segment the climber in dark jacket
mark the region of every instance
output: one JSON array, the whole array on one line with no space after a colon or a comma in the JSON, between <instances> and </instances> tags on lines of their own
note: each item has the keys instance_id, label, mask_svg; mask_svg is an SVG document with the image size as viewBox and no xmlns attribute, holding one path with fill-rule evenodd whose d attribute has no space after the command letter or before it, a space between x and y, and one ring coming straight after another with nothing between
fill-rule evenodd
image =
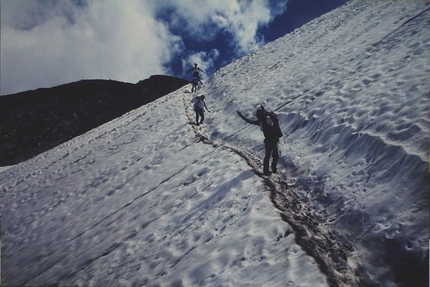
<instances>
[{"instance_id":1,"label":"climber in dark jacket","mask_svg":"<svg viewBox=\"0 0 430 287\"><path fill-rule=\"evenodd\" d=\"M265 155L263 165L263 171L265 175L270 175L269 164L271 156L272 158L272 162L271 167L273 173L277 173L277 163L279 159L279 147L278 149L279 138L282 137L282 133L279 127L279 123L278 118L276 114L272 112L267 112L262 105L256 111L257 120L252 120L247 118L242 115L240 111L237 111L237 113L242 119L251 124L259 125L264 134L265 140L264 139L265 147Z\"/></svg>"}]
</instances>

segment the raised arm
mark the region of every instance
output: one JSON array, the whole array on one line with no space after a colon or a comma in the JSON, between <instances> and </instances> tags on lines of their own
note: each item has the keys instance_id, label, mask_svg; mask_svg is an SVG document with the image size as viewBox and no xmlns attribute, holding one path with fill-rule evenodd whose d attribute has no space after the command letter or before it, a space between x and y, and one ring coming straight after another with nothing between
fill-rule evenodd
<instances>
[{"instance_id":1,"label":"raised arm","mask_svg":"<svg viewBox=\"0 0 430 287\"><path fill-rule=\"evenodd\" d=\"M243 116L240 111L237 111L237 114L244 120L248 123L250 124L259 125L259 121L257 120L251 120Z\"/></svg>"}]
</instances>

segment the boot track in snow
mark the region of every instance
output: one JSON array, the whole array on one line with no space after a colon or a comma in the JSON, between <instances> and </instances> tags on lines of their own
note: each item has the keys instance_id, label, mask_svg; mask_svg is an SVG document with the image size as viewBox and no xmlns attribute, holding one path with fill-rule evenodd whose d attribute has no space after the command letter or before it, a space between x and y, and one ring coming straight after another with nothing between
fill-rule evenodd
<instances>
[{"instance_id":1,"label":"boot track in snow","mask_svg":"<svg viewBox=\"0 0 430 287\"><path fill-rule=\"evenodd\" d=\"M286 175L279 174L273 174L269 176L264 175L260 170L262 165L261 160L258 156L246 150L220 143L213 142L209 137L202 125L198 126L193 124L191 128L196 135L197 141L211 146L214 148L239 155L251 167L255 174L261 178L270 191L270 199L273 204L280 212L282 220L291 226L295 233L295 242L302 247L305 252L315 260L321 271L326 277L329 286L364 286L362 275L358 273L356 269L352 269L348 263L348 258L353 250L352 245L347 242L340 242L332 232L325 226L325 221L317 219L307 211L306 202L302 201L296 191L297 189L295 182L296 178L286 178ZM190 122L194 124L194 113L190 104L192 94L186 93L183 98L186 115ZM301 177L299 174L294 177Z\"/></svg>"}]
</instances>

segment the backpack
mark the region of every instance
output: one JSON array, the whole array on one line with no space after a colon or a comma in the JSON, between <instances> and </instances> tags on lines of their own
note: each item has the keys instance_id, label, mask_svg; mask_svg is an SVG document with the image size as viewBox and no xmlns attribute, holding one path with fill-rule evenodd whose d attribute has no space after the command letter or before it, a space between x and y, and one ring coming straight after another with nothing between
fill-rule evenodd
<instances>
[{"instance_id":1,"label":"backpack","mask_svg":"<svg viewBox=\"0 0 430 287\"><path fill-rule=\"evenodd\" d=\"M272 114L269 114L270 119L266 117L264 118L266 122L265 123L261 125L261 130L262 128L263 132L267 138L278 138L278 139L283 136L283 134L280 128L278 118L276 114L274 113L270 113ZM270 124L266 121L270 120L272 124Z\"/></svg>"},{"instance_id":2,"label":"backpack","mask_svg":"<svg viewBox=\"0 0 430 287\"><path fill-rule=\"evenodd\" d=\"M270 116L270 120L271 120L273 124L272 129L273 127L273 133L279 138L283 136L284 134L282 132L280 127L279 126L279 122L278 115L274 113L272 113L268 116Z\"/></svg>"},{"instance_id":3,"label":"backpack","mask_svg":"<svg viewBox=\"0 0 430 287\"><path fill-rule=\"evenodd\" d=\"M276 115L276 119L272 119L274 132L278 138L282 137L283 135L282 130L281 130L279 125L279 121Z\"/></svg>"},{"instance_id":4,"label":"backpack","mask_svg":"<svg viewBox=\"0 0 430 287\"><path fill-rule=\"evenodd\" d=\"M194 110L199 109L199 110L204 108L197 107L199 106L198 105L202 100L200 96L198 96L195 98L194 105Z\"/></svg>"}]
</instances>

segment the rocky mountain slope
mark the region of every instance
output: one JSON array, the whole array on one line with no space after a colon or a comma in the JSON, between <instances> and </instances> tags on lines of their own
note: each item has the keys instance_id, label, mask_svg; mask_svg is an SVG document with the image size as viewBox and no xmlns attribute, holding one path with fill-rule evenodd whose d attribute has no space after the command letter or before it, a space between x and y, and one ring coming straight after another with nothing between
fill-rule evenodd
<instances>
[{"instance_id":1,"label":"rocky mountain slope","mask_svg":"<svg viewBox=\"0 0 430 287\"><path fill-rule=\"evenodd\" d=\"M189 83L188 81L178 78L167 76L156 75L134 84L108 80L84 80L55 87L33 90L0 97L0 166L12 165L22 162L105 123L141 106L153 101Z\"/></svg>"}]
</instances>

